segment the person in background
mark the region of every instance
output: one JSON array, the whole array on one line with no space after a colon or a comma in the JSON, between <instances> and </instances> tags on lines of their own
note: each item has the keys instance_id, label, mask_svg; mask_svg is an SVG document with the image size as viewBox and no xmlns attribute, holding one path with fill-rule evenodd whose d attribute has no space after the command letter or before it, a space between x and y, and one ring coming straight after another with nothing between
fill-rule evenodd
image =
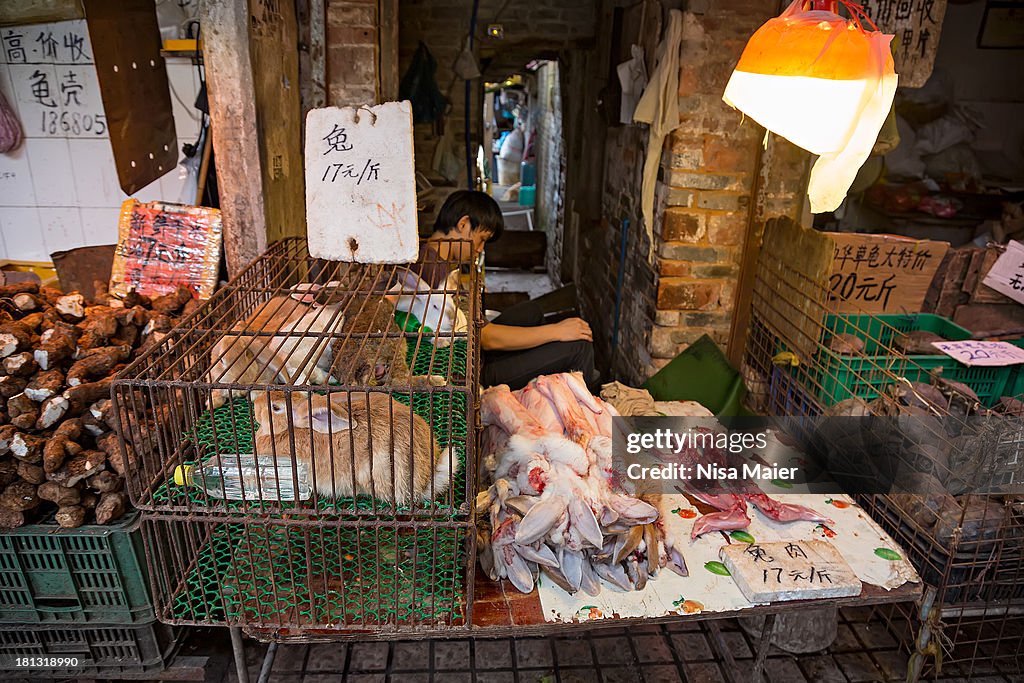
<instances>
[{"instance_id":1,"label":"person in background","mask_svg":"<svg viewBox=\"0 0 1024 683\"><path fill-rule=\"evenodd\" d=\"M526 301L509 308L483 327L481 334L482 356L482 382L486 387L505 383L515 390L523 387L532 379L540 375L580 370L588 384L593 385L597 379L594 367L593 335L589 323L579 318L569 318L555 323L545 324L543 311L536 302ZM414 270L433 288L442 288L454 265L475 262L487 243L499 238L504 230L504 220L497 202L483 191L460 190L451 194L440 209L431 234L422 247Z\"/></svg>"}]
</instances>

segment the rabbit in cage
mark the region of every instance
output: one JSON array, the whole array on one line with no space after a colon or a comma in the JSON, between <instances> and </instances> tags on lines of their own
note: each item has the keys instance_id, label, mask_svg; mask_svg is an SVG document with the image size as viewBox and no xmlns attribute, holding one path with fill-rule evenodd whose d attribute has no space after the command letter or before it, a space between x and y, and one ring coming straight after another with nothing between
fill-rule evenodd
<instances>
[{"instance_id":1,"label":"rabbit in cage","mask_svg":"<svg viewBox=\"0 0 1024 683\"><path fill-rule=\"evenodd\" d=\"M212 364L209 376L210 382L225 383L256 384L260 383L321 384L326 383L333 356L330 339L305 336L312 333L334 332L343 324L344 318L338 306L312 306L283 295L271 298L244 321L233 328L232 332L279 332L271 337L227 333L216 342L211 350ZM231 391L216 388L212 393L212 407L219 407L229 399Z\"/></svg>"},{"instance_id":2,"label":"rabbit in cage","mask_svg":"<svg viewBox=\"0 0 1024 683\"><path fill-rule=\"evenodd\" d=\"M394 320L395 306L388 297L377 294L355 293L344 293L345 304L334 304L342 307L347 318L341 336L332 343L333 360L330 366L330 374L339 384L348 385L379 386L384 385L417 387L440 386L446 384L445 378L437 375L413 375L406 359L406 338L397 335L400 331ZM393 334L397 336L368 336Z\"/></svg>"},{"instance_id":3,"label":"rabbit in cage","mask_svg":"<svg viewBox=\"0 0 1024 683\"><path fill-rule=\"evenodd\" d=\"M427 422L404 405L382 392L335 392L328 395L296 393L289 396L283 392L253 392L254 417L259 425L255 435L255 449L257 453L289 457L293 441L296 460L315 468L317 493L329 497L347 497L359 494L373 495L398 505L406 505L445 493L458 462L454 450L439 447Z\"/></svg>"},{"instance_id":4,"label":"rabbit in cage","mask_svg":"<svg viewBox=\"0 0 1024 683\"><path fill-rule=\"evenodd\" d=\"M449 347L453 339L453 333L466 333L468 329L468 320L466 314L457 306L455 294L459 291L459 270L453 270L444 283L442 292L435 291L431 292L433 288L413 271L408 269L398 273L398 282L391 287L387 297L399 311L409 313L434 334L430 339L434 346L441 348Z\"/></svg>"}]
</instances>

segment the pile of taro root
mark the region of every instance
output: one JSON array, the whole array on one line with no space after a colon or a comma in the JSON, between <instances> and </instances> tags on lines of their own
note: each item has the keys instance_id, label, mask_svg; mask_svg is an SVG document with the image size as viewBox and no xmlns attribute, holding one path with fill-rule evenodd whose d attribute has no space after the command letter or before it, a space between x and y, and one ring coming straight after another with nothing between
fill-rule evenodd
<instances>
[{"instance_id":1,"label":"pile of taro root","mask_svg":"<svg viewBox=\"0 0 1024 683\"><path fill-rule=\"evenodd\" d=\"M62 527L73 528L88 523L107 524L120 518L129 507L124 487L125 469L135 455L124 452L116 432L117 422L110 400L112 379L125 365L149 346L160 342L179 317L198 306L187 289L151 299L132 292L122 300L107 295L105 287L98 283L96 301L89 302L78 292L67 293L32 283L0 285L0 528L12 528L53 517Z\"/></svg>"}]
</instances>

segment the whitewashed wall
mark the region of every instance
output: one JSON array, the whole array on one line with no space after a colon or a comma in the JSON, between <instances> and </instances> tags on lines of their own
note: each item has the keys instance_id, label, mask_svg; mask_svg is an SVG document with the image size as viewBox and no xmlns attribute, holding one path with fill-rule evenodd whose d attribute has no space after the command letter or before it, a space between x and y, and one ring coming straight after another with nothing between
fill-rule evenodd
<instances>
[{"instance_id":1,"label":"whitewashed wall","mask_svg":"<svg viewBox=\"0 0 1024 683\"><path fill-rule=\"evenodd\" d=\"M81 246L114 243L117 237L117 219L121 202L127 197L120 189L110 144L85 20L0 29L0 89L19 115L26 138L19 150L0 156L0 257L19 260L49 260L49 253ZM173 58L166 60L180 156L181 143L195 141L200 129L199 113L192 107L199 85L196 69L187 58ZM142 201L180 201L183 185L176 167L133 196ZM50 95L40 85L44 76Z\"/></svg>"}]
</instances>

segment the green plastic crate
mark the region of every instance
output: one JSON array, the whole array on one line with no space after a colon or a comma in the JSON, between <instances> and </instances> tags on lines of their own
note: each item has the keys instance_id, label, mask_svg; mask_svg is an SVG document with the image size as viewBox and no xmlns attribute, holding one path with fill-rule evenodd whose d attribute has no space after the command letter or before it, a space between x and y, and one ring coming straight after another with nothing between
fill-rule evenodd
<instances>
[{"instance_id":1,"label":"green plastic crate","mask_svg":"<svg viewBox=\"0 0 1024 683\"><path fill-rule=\"evenodd\" d=\"M807 377L815 394L827 406L854 397L869 401L880 395L893 381L891 374L912 381L928 382L930 372L940 369L942 377L964 383L970 387L986 405L992 405L1002 396L1012 368L969 367L943 354L898 356L877 354L891 348L894 337L903 333L915 331L930 331L950 341L968 340L972 335L969 331L940 316L929 314L908 315L828 315L824 324L831 335L852 334L865 341L863 355L849 356L836 353L824 346L820 349L815 366L807 370Z\"/></svg>"},{"instance_id":2,"label":"green plastic crate","mask_svg":"<svg viewBox=\"0 0 1024 683\"><path fill-rule=\"evenodd\" d=\"M63 529L53 522L20 527L0 534L0 623L40 624L71 623L136 624L154 619L155 615L144 572L142 544L139 532L139 517L137 513L113 525L89 525L74 529Z\"/></svg>"},{"instance_id":3,"label":"green plastic crate","mask_svg":"<svg viewBox=\"0 0 1024 683\"><path fill-rule=\"evenodd\" d=\"M42 626L0 627L0 670L7 678L36 677L48 679L78 679L82 677L128 677L137 678L141 675L158 673L167 667L177 645L174 628L155 621L134 626ZM28 666L18 666L18 658L78 659L77 667L61 662L55 666L41 666L37 663L27 662Z\"/></svg>"},{"instance_id":4,"label":"green plastic crate","mask_svg":"<svg viewBox=\"0 0 1024 683\"><path fill-rule=\"evenodd\" d=\"M1003 395L1011 397L1021 397L1024 393L1024 364L1020 365L1011 366L1011 371ZM1006 340L1010 343L1024 349L1024 338L1013 340Z\"/></svg>"}]
</instances>

